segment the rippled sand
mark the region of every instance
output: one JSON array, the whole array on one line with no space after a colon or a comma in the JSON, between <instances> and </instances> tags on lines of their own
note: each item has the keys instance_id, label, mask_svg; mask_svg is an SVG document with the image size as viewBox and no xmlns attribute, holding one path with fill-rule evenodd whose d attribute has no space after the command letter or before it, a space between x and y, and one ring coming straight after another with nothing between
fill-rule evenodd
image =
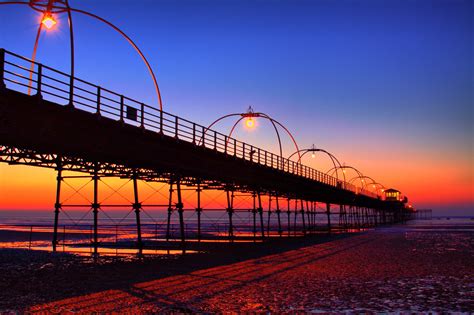
<instances>
[{"instance_id":1,"label":"rippled sand","mask_svg":"<svg viewBox=\"0 0 474 315\"><path fill-rule=\"evenodd\" d=\"M236 247L225 252L171 259L136 262L114 262L96 266L65 257L57 257L49 264L41 264L46 257L40 258L28 272L7 267L5 261L0 261L4 279L0 285L0 310L13 309L34 311L109 312L155 312L159 311L210 312L347 312L453 311L474 312L474 222L463 225L421 221L407 225L381 229L321 243L316 240L304 240L303 246L294 242L266 244L286 249L270 254L263 243L251 249L262 253L248 253L249 248L243 249ZM6 273L16 272L16 282Z\"/></svg>"}]
</instances>

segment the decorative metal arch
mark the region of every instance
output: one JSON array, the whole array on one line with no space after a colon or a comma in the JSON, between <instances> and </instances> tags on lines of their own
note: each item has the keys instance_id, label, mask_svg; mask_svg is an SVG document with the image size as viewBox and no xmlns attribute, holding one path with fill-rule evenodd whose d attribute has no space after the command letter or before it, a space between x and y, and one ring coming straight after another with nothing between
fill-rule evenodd
<instances>
[{"instance_id":1,"label":"decorative metal arch","mask_svg":"<svg viewBox=\"0 0 474 315\"><path fill-rule=\"evenodd\" d=\"M89 12L83 10L72 8L69 5L68 0L29 0L29 2L17 1L0 2L0 5L14 4L27 5L39 12L43 12L43 17L48 14L55 13L60 13L67 12L68 14L69 31L70 35L71 61L71 71L70 98L72 97L72 93L74 76L74 36L72 18L71 12L77 12L96 19L104 23L112 28L125 38L127 41L135 50L140 56L142 60L145 64L151 76L156 92L160 111L163 110L162 100L156 77L146 57L132 39L116 26L103 18ZM40 23L36 37L32 59L33 63L35 61L36 53L42 28L42 23ZM31 83L32 70L30 71L30 85ZM70 103L72 103L72 99L69 99ZM57 3L62 5L54 5Z\"/></svg>"},{"instance_id":2,"label":"decorative metal arch","mask_svg":"<svg viewBox=\"0 0 474 315\"><path fill-rule=\"evenodd\" d=\"M311 148L303 149L302 149L291 154L287 159L291 159L296 154L300 154L297 162L301 164L301 160L307 153L312 152L321 152L327 155L331 160L335 170L336 168L336 179L339 180L338 174L337 170L342 167L342 165L338 159L331 153L323 149L317 148L316 148L314 144L313 144ZM343 171L343 181L346 182L345 174ZM301 154L298 153L304 152Z\"/></svg>"},{"instance_id":3,"label":"decorative metal arch","mask_svg":"<svg viewBox=\"0 0 474 315\"><path fill-rule=\"evenodd\" d=\"M349 180L349 184L350 182L352 184L355 180L359 179L360 180L367 179L371 181L372 182L368 185L376 185L382 187L381 189L386 189L384 185L376 181L371 177L369 176L363 175L362 177L358 176L354 177ZM364 180L365 187L367 184L366 185Z\"/></svg>"},{"instance_id":4,"label":"decorative metal arch","mask_svg":"<svg viewBox=\"0 0 474 315\"><path fill-rule=\"evenodd\" d=\"M239 118L233 125L229 133L225 146L227 148L229 140L231 137L236 127L243 119L248 118L254 118L260 117L268 120L272 125L275 131L279 145L280 157L283 157L283 151L280 134L277 126L281 127L288 135L292 141L297 151L300 152L298 145L295 139L289 130L282 124L268 115L264 113L260 112L254 112L250 106L246 113L236 113L228 114L218 118L214 121L205 129L201 138L198 143L199 145L202 143L203 139L207 132L209 130L216 124L221 121L225 119L230 117L234 117L238 116Z\"/></svg>"},{"instance_id":5,"label":"decorative metal arch","mask_svg":"<svg viewBox=\"0 0 474 315\"><path fill-rule=\"evenodd\" d=\"M327 171L326 174L331 175L335 172L337 172L337 169L342 169L344 174L345 169L349 169L353 170L357 173L359 178L361 179L361 182L363 185L364 181L362 180L364 176L359 170L354 167L345 165L341 165L343 166L334 167ZM364 189L364 185L363 186L362 184L361 189Z\"/></svg>"}]
</instances>

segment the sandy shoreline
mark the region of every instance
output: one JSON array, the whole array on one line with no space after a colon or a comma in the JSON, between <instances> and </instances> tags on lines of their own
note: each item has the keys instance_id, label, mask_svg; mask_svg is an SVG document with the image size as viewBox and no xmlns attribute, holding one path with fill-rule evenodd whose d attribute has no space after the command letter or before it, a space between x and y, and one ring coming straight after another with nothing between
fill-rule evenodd
<instances>
[{"instance_id":1,"label":"sandy shoreline","mask_svg":"<svg viewBox=\"0 0 474 315\"><path fill-rule=\"evenodd\" d=\"M248 311L252 312L333 311L337 312L430 311L441 312L445 311L474 312L474 233L454 228L446 230L446 225L427 229L424 223L380 229L350 236L319 237L277 241L267 244L239 244L207 253L131 262L109 259L98 265L75 256L18 250L0 250L0 310L29 311L54 311L155 312L160 311L229 312Z\"/></svg>"}]
</instances>

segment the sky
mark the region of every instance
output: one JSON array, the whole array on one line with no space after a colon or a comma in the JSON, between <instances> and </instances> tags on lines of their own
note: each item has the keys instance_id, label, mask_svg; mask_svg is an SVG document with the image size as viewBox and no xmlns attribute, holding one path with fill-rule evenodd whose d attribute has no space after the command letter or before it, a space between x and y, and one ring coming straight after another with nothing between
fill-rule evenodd
<instances>
[{"instance_id":1,"label":"sky","mask_svg":"<svg viewBox=\"0 0 474 315\"><path fill-rule=\"evenodd\" d=\"M474 3L466 0L357 0L293 0L240 1L234 0L114 1L70 0L71 7L92 12L115 24L133 39L147 57L157 77L166 111L205 125L226 114L245 112L249 106L274 118L291 130L301 148L310 148L313 144L334 154L343 163L357 167L360 171L388 187L398 188L416 208L430 208L443 215L474 215L474 178L473 25ZM75 33L76 76L152 105L158 104L152 82L144 64L128 43L108 26L89 17L73 13ZM29 167L0 164L0 209L50 209L54 203L55 176L53 171ZM40 14L25 5L0 5L0 47L25 56L31 56ZM42 33L36 60L69 73L69 36L65 14L56 16L58 23L53 31ZM249 132L240 125L235 134L238 139L277 152L275 135L269 123L259 119L257 128ZM303 163L325 172L331 167L330 160L322 154L312 159L308 154ZM227 134L234 121L228 119L215 127ZM290 155L294 150L288 137L283 136L285 155Z\"/></svg>"}]
</instances>

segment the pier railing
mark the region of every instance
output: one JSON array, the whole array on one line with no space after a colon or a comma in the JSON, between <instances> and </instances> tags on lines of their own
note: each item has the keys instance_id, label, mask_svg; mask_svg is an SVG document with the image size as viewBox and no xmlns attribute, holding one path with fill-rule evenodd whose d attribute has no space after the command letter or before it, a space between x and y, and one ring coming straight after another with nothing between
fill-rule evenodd
<instances>
[{"instance_id":1,"label":"pier railing","mask_svg":"<svg viewBox=\"0 0 474 315\"><path fill-rule=\"evenodd\" d=\"M302 164L288 159L268 151L236 139L183 118L166 112L100 86L88 82L42 64L0 48L0 89L5 88L8 83L8 88L46 100L92 113L131 125L149 130L206 148L294 175L306 178L336 187L376 198L376 194Z\"/></svg>"}]
</instances>

